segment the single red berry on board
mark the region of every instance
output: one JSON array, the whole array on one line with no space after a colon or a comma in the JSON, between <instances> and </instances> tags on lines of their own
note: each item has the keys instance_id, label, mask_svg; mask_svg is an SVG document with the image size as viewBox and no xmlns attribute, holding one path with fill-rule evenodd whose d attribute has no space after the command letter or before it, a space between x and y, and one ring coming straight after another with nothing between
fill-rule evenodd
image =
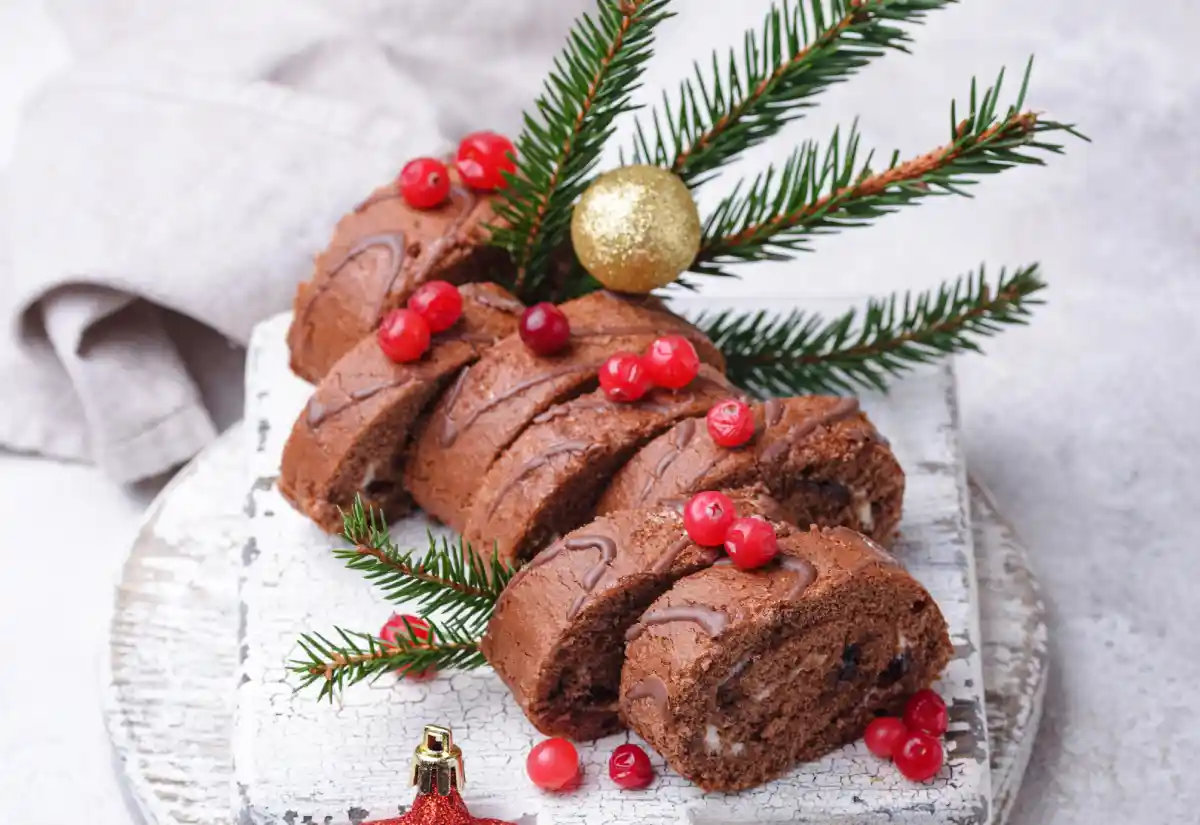
<instances>
[{"instance_id":1,"label":"single red berry on board","mask_svg":"<svg viewBox=\"0 0 1200 825\"><path fill-rule=\"evenodd\" d=\"M410 639L409 630L411 626L412 635L419 641L426 643L429 639L429 626L427 621L419 616L394 614L382 628L379 634L379 638L392 645L398 645L397 638ZM408 666L402 666L395 671L404 678L416 681L421 681L433 678L436 674L436 668L432 667L419 671L409 671Z\"/></svg>"},{"instance_id":2,"label":"single red berry on board","mask_svg":"<svg viewBox=\"0 0 1200 825\"><path fill-rule=\"evenodd\" d=\"M527 757L527 774L537 787L551 791L568 789L578 783L580 771L577 751L571 742L562 738L552 738L536 744Z\"/></svg>"},{"instance_id":3,"label":"single red berry on board","mask_svg":"<svg viewBox=\"0 0 1200 825\"><path fill-rule=\"evenodd\" d=\"M878 717L869 724L864 735L864 739L866 746L871 753L882 758L892 758L896 750L908 734L908 730L903 721L894 717Z\"/></svg>"},{"instance_id":4,"label":"single red berry on board","mask_svg":"<svg viewBox=\"0 0 1200 825\"><path fill-rule=\"evenodd\" d=\"M570 337L570 324L565 314L554 304L547 302L541 302L528 308L523 312L519 325L519 333L522 340L528 348L540 355L551 355L561 350L568 344Z\"/></svg>"},{"instance_id":5,"label":"single red berry on board","mask_svg":"<svg viewBox=\"0 0 1200 825\"><path fill-rule=\"evenodd\" d=\"M910 731L908 735L893 752L893 760L900 773L908 779L915 782L924 782L934 777L940 770L944 762L944 751L940 740L923 733Z\"/></svg>"},{"instance_id":6,"label":"single red berry on board","mask_svg":"<svg viewBox=\"0 0 1200 825\"><path fill-rule=\"evenodd\" d=\"M712 406L706 416L707 427L711 438L718 445L730 448L744 445L754 436L755 423L752 411L748 404L738 399L727 399Z\"/></svg>"},{"instance_id":7,"label":"single red berry on board","mask_svg":"<svg viewBox=\"0 0 1200 825\"><path fill-rule=\"evenodd\" d=\"M403 167L398 180L398 187L401 195L408 204L419 209L428 209L436 207L445 202L449 195L451 186L449 171L443 162L434 158L423 157L412 160Z\"/></svg>"},{"instance_id":8,"label":"single red berry on board","mask_svg":"<svg viewBox=\"0 0 1200 825\"><path fill-rule=\"evenodd\" d=\"M774 528L764 519L756 517L739 518L729 527L724 540L725 551L736 566L744 570L756 569L765 565L772 561L778 553L778 544Z\"/></svg>"},{"instance_id":9,"label":"single red berry on board","mask_svg":"<svg viewBox=\"0 0 1200 825\"><path fill-rule=\"evenodd\" d=\"M408 307L423 317L426 321L432 333L438 333L450 328L462 316L463 300L457 287L445 281L431 281L423 284L415 290L408 300Z\"/></svg>"},{"instance_id":10,"label":"single red berry on board","mask_svg":"<svg viewBox=\"0 0 1200 825\"><path fill-rule=\"evenodd\" d=\"M693 344L681 335L668 335L656 339L649 345L643 358L647 370L653 383L657 386L669 389L680 389L688 385L698 374L700 361Z\"/></svg>"},{"instance_id":11,"label":"single red berry on board","mask_svg":"<svg viewBox=\"0 0 1200 825\"><path fill-rule=\"evenodd\" d=\"M735 507L731 499L725 494L713 491L699 493L691 497L685 506L683 515L685 531L692 540L701 546L718 547L724 543L727 532L736 519Z\"/></svg>"},{"instance_id":12,"label":"single red berry on board","mask_svg":"<svg viewBox=\"0 0 1200 825\"><path fill-rule=\"evenodd\" d=\"M516 149L510 140L502 135L487 130L467 135L460 143L456 156L456 166L463 180L474 189L491 191L504 188L507 184L503 172L513 173L516 169Z\"/></svg>"},{"instance_id":13,"label":"single red berry on board","mask_svg":"<svg viewBox=\"0 0 1200 825\"><path fill-rule=\"evenodd\" d=\"M652 384L645 365L640 356L627 352L618 352L607 359L599 370L599 382L609 400L620 402L634 402L643 397L651 388Z\"/></svg>"},{"instance_id":14,"label":"single red berry on board","mask_svg":"<svg viewBox=\"0 0 1200 825\"><path fill-rule=\"evenodd\" d=\"M609 758L609 774L614 783L624 789L636 790L645 788L653 781L654 775L653 767L648 756L642 748L633 744L625 744L617 747Z\"/></svg>"},{"instance_id":15,"label":"single red berry on board","mask_svg":"<svg viewBox=\"0 0 1200 825\"><path fill-rule=\"evenodd\" d=\"M380 347L388 358L397 363L407 363L421 358L429 348L431 332L427 322L420 314L410 309L403 308L393 310L386 315L377 332L377 337Z\"/></svg>"},{"instance_id":16,"label":"single red berry on board","mask_svg":"<svg viewBox=\"0 0 1200 825\"><path fill-rule=\"evenodd\" d=\"M944 701L934 690L922 689L913 694L905 705L904 722L910 730L922 732L936 737L944 735L948 727L948 710Z\"/></svg>"}]
</instances>

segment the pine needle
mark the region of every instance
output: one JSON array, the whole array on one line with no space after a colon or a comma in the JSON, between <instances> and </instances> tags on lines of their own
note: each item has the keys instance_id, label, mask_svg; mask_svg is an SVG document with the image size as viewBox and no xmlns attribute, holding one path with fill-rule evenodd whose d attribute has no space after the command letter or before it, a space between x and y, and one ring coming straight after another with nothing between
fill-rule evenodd
<instances>
[{"instance_id":1,"label":"pine needle","mask_svg":"<svg viewBox=\"0 0 1200 825\"><path fill-rule=\"evenodd\" d=\"M864 310L852 309L828 321L820 315L797 310L783 317L765 312L737 313L733 311L701 315L696 323L726 355L728 379L746 390L765 396L786 396L808 393L846 393L861 389L887 390L891 378L955 352L979 351L978 339L999 333L1005 325L1026 324L1032 307L1042 303L1040 293L1045 288L1036 263L1016 269L1010 277L1003 269L994 284L989 284L983 267L932 290L914 295L907 292L869 301Z\"/></svg>"}]
</instances>

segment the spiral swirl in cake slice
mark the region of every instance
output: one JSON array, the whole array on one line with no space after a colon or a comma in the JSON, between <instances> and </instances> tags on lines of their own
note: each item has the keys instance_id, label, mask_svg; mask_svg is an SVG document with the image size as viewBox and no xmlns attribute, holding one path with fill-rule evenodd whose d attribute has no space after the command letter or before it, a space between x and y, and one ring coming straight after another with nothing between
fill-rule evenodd
<instances>
[{"instance_id":1,"label":"spiral swirl in cake slice","mask_svg":"<svg viewBox=\"0 0 1200 825\"><path fill-rule=\"evenodd\" d=\"M907 695L934 682L953 653L945 620L928 592L876 543L844 527L806 531L782 530L779 535L780 555L770 566L748 573L724 562L682 578L656 600L628 632L620 692L620 711L630 727L660 753L675 771L708 791L736 791L760 785L861 736L867 724L878 714L899 712Z\"/></svg>"}]
</instances>

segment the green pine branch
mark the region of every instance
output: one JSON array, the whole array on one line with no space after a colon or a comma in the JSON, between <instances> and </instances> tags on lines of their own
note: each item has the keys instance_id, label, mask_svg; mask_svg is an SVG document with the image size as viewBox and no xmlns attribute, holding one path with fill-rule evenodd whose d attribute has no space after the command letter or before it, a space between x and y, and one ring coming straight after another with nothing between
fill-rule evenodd
<instances>
[{"instance_id":1,"label":"green pine branch","mask_svg":"<svg viewBox=\"0 0 1200 825\"><path fill-rule=\"evenodd\" d=\"M813 99L831 85L845 80L872 60L890 51L906 51L911 37L896 23L918 24L928 12L947 6L957 0L789 0L787 7L771 6L761 32L746 31L741 55L731 48L724 62L714 51L710 73L696 63L693 78L682 81L675 103L664 93L662 106L649 114L649 127L640 119L635 125L633 162L659 165L671 169L693 188L711 178L713 173L747 149L765 140L816 104Z\"/></svg>"},{"instance_id":2,"label":"green pine branch","mask_svg":"<svg viewBox=\"0 0 1200 825\"><path fill-rule=\"evenodd\" d=\"M862 312L854 308L828 321L819 314L795 311L786 316L728 311L698 317L697 324L726 355L728 379L748 391L767 396L785 396L807 393L846 393L862 388L886 390L890 379L948 354L964 351L979 351L978 339L999 333L1005 325L1026 324L1032 307L1041 303L1039 292L1045 288L1036 263L1015 270L1010 277L1003 269L994 283L988 283L984 268L915 296L909 293L871 300Z\"/></svg>"},{"instance_id":3,"label":"green pine branch","mask_svg":"<svg viewBox=\"0 0 1200 825\"><path fill-rule=\"evenodd\" d=\"M374 680L389 672L420 673L427 670L472 669L483 665L485 661L479 650L479 635L452 623L438 624L429 620L428 637L423 639L406 620L406 634L397 634L394 644L370 635L334 628L340 643L316 633L303 635L298 643L305 656L290 661L289 669L300 677L299 689L305 689L315 684L320 684L318 699L329 698L346 687L368 680Z\"/></svg>"},{"instance_id":4,"label":"green pine branch","mask_svg":"<svg viewBox=\"0 0 1200 825\"><path fill-rule=\"evenodd\" d=\"M801 145L780 170L772 167L744 187L740 182L707 219L701 251L692 269L701 274L728 275L729 264L749 261L786 259L808 248L812 237L866 224L872 220L929 197L951 194L964 195L981 177L1021 165L1043 165L1043 154L1059 154L1063 149L1050 135L1084 137L1071 125L1043 119L1035 113L1022 110L1033 61L1029 62L1017 100L1003 111L999 104L1004 74L980 98L973 80L966 119L958 120L957 103L951 106L951 138L949 144L902 163L896 151L884 171L874 171L870 155L860 163L860 138L854 127L844 142L837 130L823 151L814 141Z\"/></svg>"},{"instance_id":5,"label":"green pine branch","mask_svg":"<svg viewBox=\"0 0 1200 825\"><path fill-rule=\"evenodd\" d=\"M493 243L508 249L516 266L515 288L522 299L538 298L540 284L551 275L554 254L567 240L572 206L582 193L610 135L616 117L632 108L630 97L652 52L653 33L658 24L671 15L665 10L670 0L598 0L596 16L583 15L575 24L563 53L558 57L532 113L525 113L524 130L516 142L518 165L496 208L499 221L493 232Z\"/></svg>"},{"instance_id":6,"label":"green pine branch","mask_svg":"<svg viewBox=\"0 0 1200 825\"><path fill-rule=\"evenodd\" d=\"M402 603L424 616L437 613L446 621L468 629L480 629L485 625L500 594L516 571L495 554L485 563L461 538L454 542L429 535L429 545L419 558L415 550L400 550L392 540L387 525L378 510L365 508L357 496L354 505L344 516L344 536L351 546L335 550L335 555L344 560L349 568L360 572L369 581L381 589L388 600Z\"/></svg>"}]
</instances>

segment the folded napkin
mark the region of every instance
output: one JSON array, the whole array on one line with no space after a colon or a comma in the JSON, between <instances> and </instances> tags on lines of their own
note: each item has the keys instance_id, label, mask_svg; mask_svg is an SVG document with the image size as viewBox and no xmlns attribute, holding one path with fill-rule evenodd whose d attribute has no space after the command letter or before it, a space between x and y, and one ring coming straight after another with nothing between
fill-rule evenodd
<instances>
[{"instance_id":1,"label":"folded napkin","mask_svg":"<svg viewBox=\"0 0 1200 825\"><path fill-rule=\"evenodd\" d=\"M0 178L0 383L8 389L0 411L0 447L95 462L122 483L157 474L194 454L216 435L212 419L171 333L164 308L189 317L244 345L255 322L288 306L297 282L309 275L311 256L326 244L335 221L365 193L394 174L407 157L443 150L466 131L485 127L514 132L568 26L586 1L514 3L497 0L378 0L51 0L78 59L42 91L24 112L12 161Z\"/></svg>"}]
</instances>

